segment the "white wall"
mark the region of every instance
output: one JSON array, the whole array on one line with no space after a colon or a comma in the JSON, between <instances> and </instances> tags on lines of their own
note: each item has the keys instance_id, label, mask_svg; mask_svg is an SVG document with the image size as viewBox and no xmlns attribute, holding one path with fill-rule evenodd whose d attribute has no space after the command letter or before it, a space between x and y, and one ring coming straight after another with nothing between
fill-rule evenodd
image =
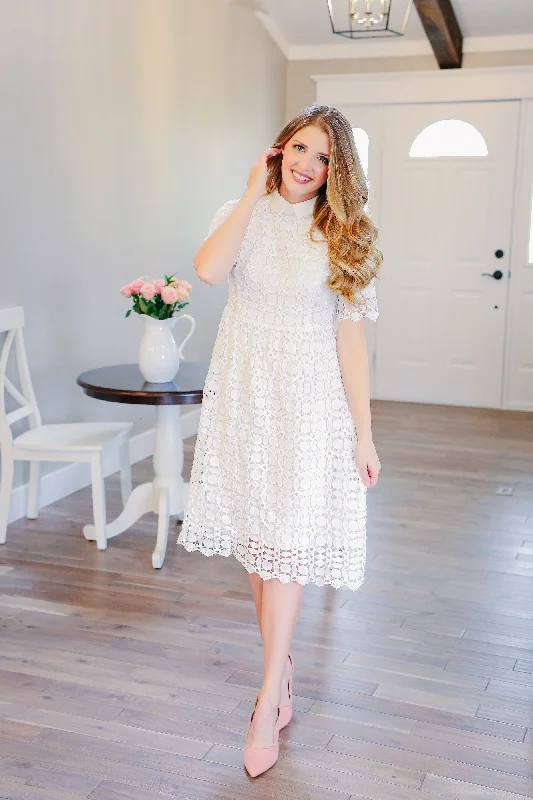
<instances>
[{"instance_id":1,"label":"white wall","mask_svg":"<svg viewBox=\"0 0 533 800\"><path fill-rule=\"evenodd\" d=\"M153 410L144 407L103 403L85 396L75 382L80 371L96 366L135 361L142 328L140 318L123 319L129 303L117 293L120 286L140 274L153 276L176 271L194 285L186 311L197 318L196 331L184 350L187 360L209 360L228 285L208 286L197 279L191 262L213 214L224 201L243 193L251 163L284 123L286 61L252 12L225 0L39 0L0 0L0 75L1 173L0 306L22 305L26 313L26 343L38 401L45 422L93 419L133 419L136 432L151 426ZM16 484L24 479L19 469Z\"/></svg>"}]
</instances>

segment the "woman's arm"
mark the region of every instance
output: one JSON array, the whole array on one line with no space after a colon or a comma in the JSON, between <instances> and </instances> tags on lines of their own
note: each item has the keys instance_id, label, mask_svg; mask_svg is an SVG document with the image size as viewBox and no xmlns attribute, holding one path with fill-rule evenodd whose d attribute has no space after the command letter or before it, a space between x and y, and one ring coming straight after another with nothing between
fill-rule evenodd
<instances>
[{"instance_id":1,"label":"woman's arm","mask_svg":"<svg viewBox=\"0 0 533 800\"><path fill-rule=\"evenodd\" d=\"M237 257L252 213L257 201L255 196L246 191L226 218L203 243L194 257L194 268L199 279L209 284L217 284L221 282L227 277L233 266Z\"/></svg>"},{"instance_id":2,"label":"woman's arm","mask_svg":"<svg viewBox=\"0 0 533 800\"><path fill-rule=\"evenodd\" d=\"M268 169L268 160L282 152L280 148L269 147L265 149L251 167L245 192L227 217L204 242L197 252L194 259L194 267L199 278L206 283L213 284L219 283L227 277L236 260L254 208L258 201L265 192Z\"/></svg>"},{"instance_id":3,"label":"woman's arm","mask_svg":"<svg viewBox=\"0 0 533 800\"><path fill-rule=\"evenodd\" d=\"M380 463L373 442L371 426L369 369L367 348L364 330L364 319L356 321L345 319L339 322L337 330L337 351L342 378L349 407L354 421L357 434L357 443L355 453L356 464L365 486L370 487L376 485L380 469Z\"/></svg>"}]
</instances>

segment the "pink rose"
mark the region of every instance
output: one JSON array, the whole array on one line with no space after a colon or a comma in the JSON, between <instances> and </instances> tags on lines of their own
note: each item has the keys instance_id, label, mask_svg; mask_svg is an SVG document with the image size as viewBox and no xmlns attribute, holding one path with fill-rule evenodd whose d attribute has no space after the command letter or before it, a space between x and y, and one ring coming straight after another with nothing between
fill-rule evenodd
<instances>
[{"instance_id":1,"label":"pink rose","mask_svg":"<svg viewBox=\"0 0 533 800\"><path fill-rule=\"evenodd\" d=\"M152 281L147 281L141 286L140 293L145 300L149 301L153 299L156 293L156 288Z\"/></svg>"},{"instance_id":2,"label":"pink rose","mask_svg":"<svg viewBox=\"0 0 533 800\"><path fill-rule=\"evenodd\" d=\"M161 297L164 303L171 305L177 302L179 298L178 294L178 290L172 286L168 285L161 288Z\"/></svg>"},{"instance_id":3,"label":"pink rose","mask_svg":"<svg viewBox=\"0 0 533 800\"><path fill-rule=\"evenodd\" d=\"M192 287L191 284L184 280L177 280L175 279L171 281L171 285L173 285L176 289L180 286L184 287L187 291L190 291Z\"/></svg>"},{"instance_id":4,"label":"pink rose","mask_svg":"<svg viewBox=\"0 0 533 800\"><path fill-rule=\"evenodd\" d=\"M138 294L140 291L145 282L144 279L140 278L133 281L130 285L132 290L132 294Z\"/></svg>"},{"instance_id":5,"label":"pink rose","mask_svg":"<svg viewBox=\"0 0 533 800\"><path fill-rule=\"evenodd\" d=\"M132 288L130 284L123 286L120 290L120 292L124 297L129 298L132 296Z\"/></svg>"},{"instance_id":6,"label":"pink rose","mask_svg":"<svg viewBox=\"0 0 533 800\"><path fill-rule=\"evenodd\" d=\"M186 299L189 295L189 293L186 288L182 285L179 285L177 289L176 289L178 300L181 302Z\"/></svg>"},{"instance_id":7,"label":"pink rose","mask_svg":"<svg viewBox=\"0 0 533 800\"><path fill-rule=\"evenodd\" d=\"M166 285L166 281L163 279L157 279L153 281L153 283L156 289L156 294L160 294L161 293L161 289Z\"/></svg>"}]
</instances>

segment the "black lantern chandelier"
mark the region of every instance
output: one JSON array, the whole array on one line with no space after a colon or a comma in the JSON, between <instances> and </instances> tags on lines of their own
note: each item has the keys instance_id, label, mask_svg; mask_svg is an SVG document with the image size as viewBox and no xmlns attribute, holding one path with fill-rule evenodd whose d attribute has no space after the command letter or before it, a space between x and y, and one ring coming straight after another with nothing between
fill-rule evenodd
<instances>
[{"instance_id":1,"label":"black lantern chandelier","mask_svg":"<svg viewBox=\"0 0 533 800\"><path fill-rule=\"evenodd\" d=\"M333 33L353 39L362 38L373 38L404 35L412 5L412 0L327 0L332 29Z\"/></svg>"}]
</instances>

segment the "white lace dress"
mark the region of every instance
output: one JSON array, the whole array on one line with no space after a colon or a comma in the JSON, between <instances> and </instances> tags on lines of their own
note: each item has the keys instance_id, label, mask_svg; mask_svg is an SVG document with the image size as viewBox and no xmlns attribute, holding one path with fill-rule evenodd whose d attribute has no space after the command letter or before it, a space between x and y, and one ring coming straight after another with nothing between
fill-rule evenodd
<instances>
[{"instance_id":1,"label":"white lace dress","mask_svg":"<svg viewBox=\"0 0 533 800\"><path fill-rule=\"evenodd\" d=\"M336 321L379 317L374 282L363 291L364 307L347 304L325 285L329 271L326 241L311 242L308 237L315 198L292 205L277 192L262 197L254 209L236 261L229 275L229 300L223 311L205 384L187 503L178 543L190 551L236 557L248 571L266 578L356 589L363 583L366 554L366 490L354 462L356 435L343 384L336 348ZM238 201L232 199L215 213L208 235L227 217Z\"/></svg>"}]
</instances>

